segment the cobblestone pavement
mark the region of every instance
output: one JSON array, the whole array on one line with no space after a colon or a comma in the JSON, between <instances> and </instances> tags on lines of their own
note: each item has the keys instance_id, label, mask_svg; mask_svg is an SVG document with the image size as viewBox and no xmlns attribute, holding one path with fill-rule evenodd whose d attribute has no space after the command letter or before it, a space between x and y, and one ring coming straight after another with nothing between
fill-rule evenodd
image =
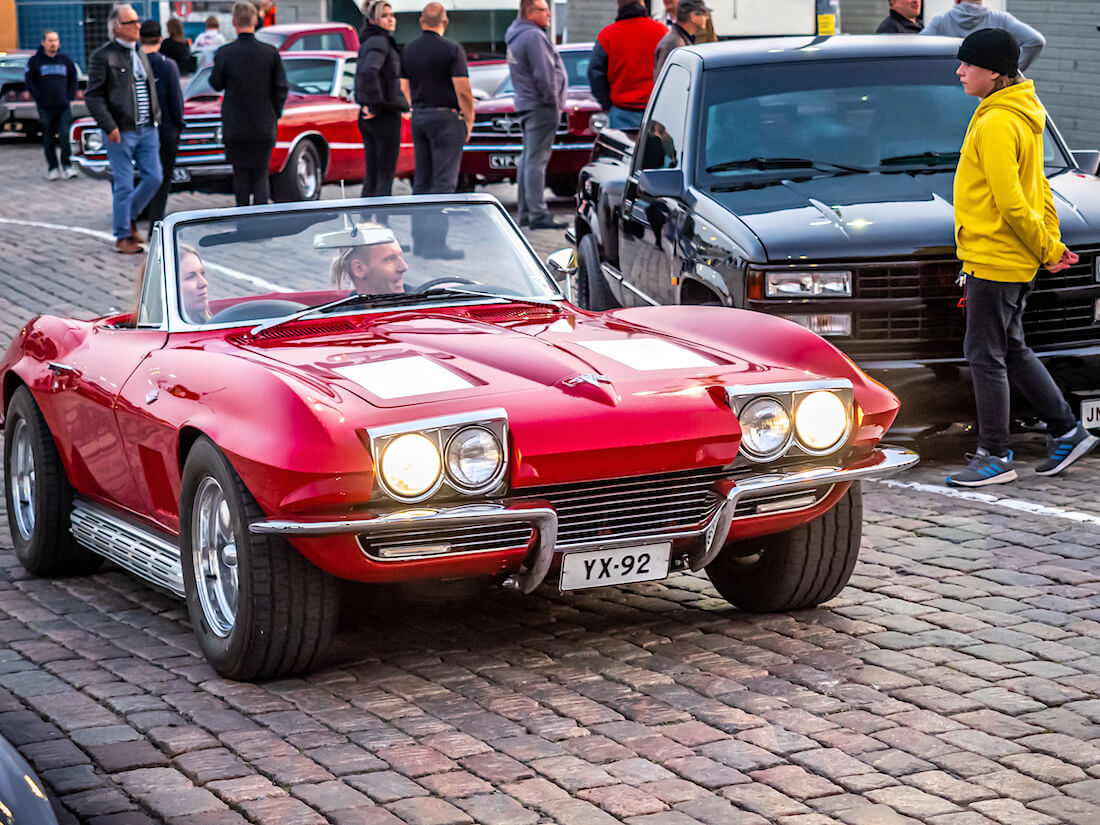
<instances>
[{"instance_id":1,"label":"cobblestone pavement","mask_svg":"<svg viewBox=\"0 0 1100 825\"><path fill-rule=\"evenodd\" d=\"M0 729L35 767L62 808L62 820L108 825L262 823L561 825L763 825L1031 825L1100 823L1100 509L1096 494L1098 458L1089 458L1059 479L1023 472L1019 483L969 498L944 495L941 466L927 464L892 483L868 483L863 553L850 586L825 608L760 617L729 608L700 575L676 575L666 582L562 595L549 586L530 598L495 591L430 602L424 592L356 587L331 665L307 677L244 685L221 679L199 658L183 605L111 568L89 578L33 579L17 566L5 531L0 539ZM36 146L0 141L0 332L7 338L34 311L97 313L131 302L130 260L115 255L103 237L11 222L24 220L109 232L108 186L87 179L47 184ZM171 208L229 205L225 195L173 195ZM559 232L534 238L542 253L560 244ZM1038 441L1019 442L1025 462L1037 457Z\"/></svg>"}]
</instances>

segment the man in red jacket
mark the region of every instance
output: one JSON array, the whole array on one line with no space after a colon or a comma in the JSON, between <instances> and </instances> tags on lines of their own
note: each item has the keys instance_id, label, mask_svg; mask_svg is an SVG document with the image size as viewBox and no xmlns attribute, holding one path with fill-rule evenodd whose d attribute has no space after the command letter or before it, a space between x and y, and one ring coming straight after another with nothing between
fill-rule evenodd
<instances>
[{"instance_id":1,"label":"man in red jacket","mask_svg":"<svg viewBox=\"0 0 1100 825\"><path fill-rule=\"evenodd\" d=\"M602 29L592 50L588 71L590 88L604 111L609 113L609 127L637 131L653 88L653 65L657 45L667 32L667 27L649 17L646 7L636 0L619 0L616 21Z\"/></svg>"}]
</instances>

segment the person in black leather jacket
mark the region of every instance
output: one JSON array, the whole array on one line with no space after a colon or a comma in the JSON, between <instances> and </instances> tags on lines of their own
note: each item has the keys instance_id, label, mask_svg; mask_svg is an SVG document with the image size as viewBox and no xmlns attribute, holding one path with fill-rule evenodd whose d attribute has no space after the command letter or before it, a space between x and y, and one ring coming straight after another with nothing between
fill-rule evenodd
<instances>
[{"instance_id":1,"label":"person in black leather jacket","mask_svg":"<svg viewBox=\"0 0 1100 825\"><path fill-rule=\"evenodd\" d=\"M137 46L140 18L130 5L121 5L111 11L107 22L115 38L98 49L90 57L85 100L89 112L106 135L106 148L113 179L113 229L116 251L127 254L140 253L142 240L134 219L153 197L161 183L162 171L159 156L160 141L157 127L161 118L153 71L145 56ZM134 188L134 168L140 177L140 184Z\"/></svg>"},{"instance_id":2,"label":"person in black leather jacket","mask_svg":"<svg viewBox=\"0 0 1100 825\"><path fill-rule=\"evenodd\" d=\"M257 40L254 33L257 19L257 8L248 2L237 2L233 8L233 25L239 35L236 40L221 47L216 51L210 81L212 88L225 92L221 112L226 157L233 167L233 187L237 205L264 204L270 200L269 171L272 151L276 142L277 124L288 94L288 85L283 65L277 50L272 46Z\"/></svg>"},{"instance_id":3,"label":"person in black leather jacket","mask_svg":"<svg viewBox=\"0 0 1100 825\"><path fill-rule=\"evenodd\" d=\"M362 196L390 196L399 155L402 113L409 111L409 103L400 88L401 69L399 51L393 36L396 26L396 18L391 5L383 0L377 0L368 7L357 60L354 97L360 106L358 125L364 145L365 167Z\"/></svg>"}]
</instances>

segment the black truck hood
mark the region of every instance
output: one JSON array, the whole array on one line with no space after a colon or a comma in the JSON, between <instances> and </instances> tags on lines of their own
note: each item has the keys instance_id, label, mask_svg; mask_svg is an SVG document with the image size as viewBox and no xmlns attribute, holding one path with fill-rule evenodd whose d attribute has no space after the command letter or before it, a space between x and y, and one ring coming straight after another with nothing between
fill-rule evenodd
<instances>
[{"instance_id":1,"label":"black truck hood","mask_svg":"<svg viewBox=\"0 0 1100 825\"><path fill-rule=\"evenodd\" d=\"M805 260L843 260L954 255L954 227L952 193L954 169L924 173L876 173L830 176L804 180L779 180L760 186L730 191L711 191L708 196L725 209L733 213L754 233L766 251L767 262L776 263ZM1095 246L1100 237L1100 179L1068 171L1050 178L1061 221L1063 239L1070 245Z\"/></svg>"}]
</instances>

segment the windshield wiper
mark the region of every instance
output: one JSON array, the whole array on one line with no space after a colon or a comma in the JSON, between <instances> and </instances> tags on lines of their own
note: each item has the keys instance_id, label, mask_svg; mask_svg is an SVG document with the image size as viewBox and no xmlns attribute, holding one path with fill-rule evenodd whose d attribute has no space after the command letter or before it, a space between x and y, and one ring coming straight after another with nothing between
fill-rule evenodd
<instances>
[{"instance_id":1,"label":"windshield wiper","mask_svg":"<svg viewBox=\"0 0 1100 825\"><path fill-rule=\"evenodd\" d=\"M453 287L433 287L422 293L417 293L422 296L445 297L449 295L459 295L489 298L514 303L520 303L549 308L559 309L558 305L551 301L525 297L517 295L512 295Z\"/></svg>"},{"instance_id":2,"label":"windshield wiper","mask_svg":"<svg viewBox=\"0 0 1100 825\"><path fill-rule=\"evenodd\" d=\"M803 158L783 157L770 158L766 157L755 157L739 160L732 160L706 167L705 171L709 173L742 169L754 169L762 171L778 169L812 169L825 172L867 173L869 171L861 167L845 165Z\"/></svg>"},{"instance_id":3,"label":"windshield wiper","mask_svg":"<svg viewBox=\"0 0 1100 825\"><path fill-rule=\"evenodd\" d=\"M957 151L949 152L941 152L930 151L922 153L895 156L884 158L879 161L880 165L884 166L918 164L927 166L956 164L960 158L961 153Z\"/></svg>"}]
</instances>

